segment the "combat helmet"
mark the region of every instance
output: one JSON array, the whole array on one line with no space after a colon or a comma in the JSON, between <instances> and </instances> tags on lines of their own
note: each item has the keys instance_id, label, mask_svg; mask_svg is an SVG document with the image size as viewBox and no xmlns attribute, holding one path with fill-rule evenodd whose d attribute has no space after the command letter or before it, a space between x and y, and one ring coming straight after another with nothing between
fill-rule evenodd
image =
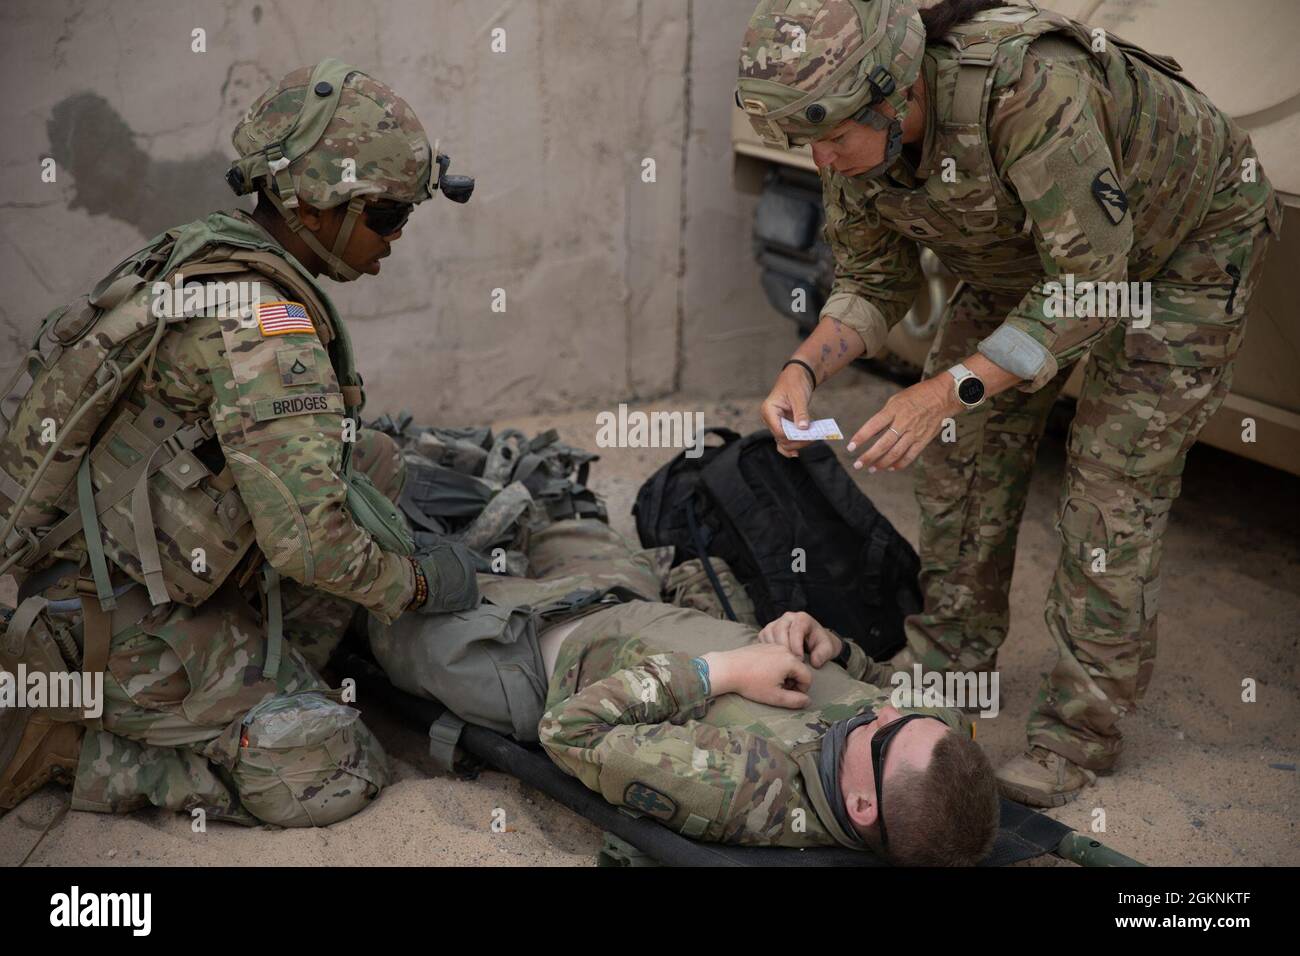
<instances>
[{"instance_id":1,"label":"combat helmet","mask_svg":"<svg viewBox=\"0 0 1300 956\"><path fill-rule=\"evenodd\" d=\"M902 122L908 107L907 92L919 74L926 34L914 0L762 0L750 20L741 50L736 101L766 145L786 150L823 136L843 120L852 119L889 132L885 162L866 173L873 176L888 167L901 151ZM884 101L895 111L891 118L874 108Z\"/></svg>"},{"instance_id":2,"label":"combat helmet","mask_svg":"<svg viewBox=\"0 0 1300 956\"><path fill-rule=\"evenodd\" d=\"M471 177L447 175L448 157L431 148L425 131L409 105L389 87L356 68L329 57L312 68L305 67L290 73L252 104L231 137L240 158L231 165L225 179L238 196L261 188L295 233L323 260L330 275L341 282L360 275L340 258L367 201L384 200L409 207L428 199L437 191L458 202L468 201L474 185ZM346 203L347 213L331 251L326 249L296 214L300 200L322 210Z\"/></svg>"}]
</instances>

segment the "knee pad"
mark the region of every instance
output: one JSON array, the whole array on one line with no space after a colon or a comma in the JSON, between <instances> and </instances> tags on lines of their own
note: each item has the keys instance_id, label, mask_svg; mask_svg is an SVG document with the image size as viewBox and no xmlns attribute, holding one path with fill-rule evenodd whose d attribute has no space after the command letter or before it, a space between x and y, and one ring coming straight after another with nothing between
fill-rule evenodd
<instances>
[{"instance_id":1,"label":"knee pad","mask_svg":"<svg viewBox=\"0 0 1300 956\"><path fill-rule=\"evenodd\" d=\"M386 755L353 708L334 701L318 691L270 697L249 711L239 726L239 746L230 771L245 809L261 821L287 827L326 826L355 814L388 783Z\"/></svg>"}]
</instances>

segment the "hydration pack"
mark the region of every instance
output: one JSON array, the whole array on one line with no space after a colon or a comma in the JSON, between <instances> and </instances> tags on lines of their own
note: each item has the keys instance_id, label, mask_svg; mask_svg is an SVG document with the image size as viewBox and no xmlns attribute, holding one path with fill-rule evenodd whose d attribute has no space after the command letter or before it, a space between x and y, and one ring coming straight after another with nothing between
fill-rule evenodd
<instances>
[{"instance_id":1,"label":"hydration pack","mask_svg":"<svg viewBox=\"0 0 1300 956\"><path fill-rule=\"evenodd\" d=\"M804 448L797 459L781 457L769 432L756 432L743 438L726 428L707 430L722 439L722 445L707 445L698 459L679 455L643 483L632 510L643 547L675 546L673 566L705 555L724 559L740 580L754 604L760 626L788 611L805 611L843 637L855 641L875 660L887 659L904 644L903 618L922 609L918 557L912 547L859 489L824 441Z\"/></svg>"}]
</instances>

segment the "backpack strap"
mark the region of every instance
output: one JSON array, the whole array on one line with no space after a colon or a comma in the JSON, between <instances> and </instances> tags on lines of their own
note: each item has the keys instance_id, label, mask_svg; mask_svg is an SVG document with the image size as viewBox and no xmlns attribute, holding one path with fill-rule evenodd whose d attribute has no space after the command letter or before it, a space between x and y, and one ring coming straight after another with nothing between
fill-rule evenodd
<instances>
[{"instance_id":1,"label":"backpack strap","mask_svg":"<svg viewBox=\"0 0 1300 956\"><path fill-rule=\"evenodd\" d=\"M987 91L991 87L992 75L998 46L998 42L977 42L957 51L957 69L951 111L951 118L954 125L973 126L982 122Z\"/></svg>"},{"instance_id":2,"label":"backpack strap","mask_svg":"<svg viewBox=\"0 0 1300 956\"><path fill-rule=\"evenodd\" d=\"M758 444L768 444L775 455L775 444L770 434L763 431L729 444L701 471L701 482L703 489L716 502L725 504L724 514L755 515L762 513L762 506L740 471L740 458L743 451ZM807 606L807 598L802 584L789 574L779 573L782 584L790 588L789 610L801 610ZM733 520L728 522L744 549L750 556L757 558L760 554L753 541L747 536L741 523ZM776 569L759 565L757 569L760 577L769 583ZM801 454L799 465L804 465ZM823 441L821 447L829 450Z\"/></svg>"},{"instance_id":3,"label":"backpack strap","mask_svg":"<svg viewBox=\"0 0 1300 956\"><path fill-rule=\"evenodd\" d=\"M22 486L6 471L0 467L0 493L12 503L16 502L23 493Z\"/></svg>"},{"instance_id":4,"label":"backpack strap","mask_svg":"<svg viewBox=\"0 0 1300 956\"><path fill-rule=\"evenodd\" d=\"M89 673L102 673L107 669L113 626L113 613L102 606L95 589L95 582L79 578L77 588L81 602L83 621L83 670Z\"/></svg>"},{"instance_id":5,"label":"backpack strap","mask_svg":"<svg viewBox=\"0 0 1300 956\"><path fill-rule=\"evenodd\" d=\"M76 477L78 508L78 513L85 536L88 556L99 606L109 612L116 606L102 541L102 534L95 507L90 470L90 455L88 450L83 455Z\"/></svg>"},{"instance_id":6,"label":"backpack strap","mask_svg":"<svg viewBox=\"0 0 1300 956\"><path fill-rule=\"evenodd\" d=\"M21 655L26 636L40 612L48 606L48 600L39 595L33 595L24 599L8 620L3 637L5 644L6 652L16 657ZM0 767L5 762L0 760Z\"/></svg>"},{"instance_id":7,"label":"backpack strap","mask_svg":"<svg viewBox=\"0 0 1300 956\"><path fill-rule=\"evenodd\" d=\"M101 288L97 287L88 298L89 304L105 312L111 311L127 299L144 284L145 280L138 273L130 272L112 279L107 285Z\"/></svg>"},{"instance_id":8,"label":"backpack strap","mask_svg":"<svg viewBox=\"0 0 1300 956\"><path fill-rule=\"evenodd\" d=\"M149 454L144 460L143 466L131 492L131 514L141 569L152 605L166 604L170 599L162 569L161 557L157 542L156 529L148 494L148 486L151 475L164 463L157 460L165 445L162 441ZM89 532L87 538L89 544Z\"/></svg>"},{"instance_id":9,"label":"backpack strap","mask_svg":"<svg viewBox=\"0 0 1300 956\"><path fill-rule=\"evenodd\" d=\"M714 568L711 563L707 548L698 520L695 508L695 500L693 495L686 501L686 513L689 531L696 548L697 553L710 584L719 599L728 620L737 621L737 617Z\"/></svg>"}]
</instances>

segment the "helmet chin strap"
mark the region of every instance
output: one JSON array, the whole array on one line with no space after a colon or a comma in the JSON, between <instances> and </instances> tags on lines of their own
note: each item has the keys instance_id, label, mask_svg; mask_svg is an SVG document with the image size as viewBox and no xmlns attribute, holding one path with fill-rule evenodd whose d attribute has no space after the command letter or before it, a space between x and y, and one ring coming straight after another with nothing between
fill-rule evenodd
<instances>
[{"instance_id":1,"label":"helmet chin strap","mask_svg":"<svg viewBox=\"0 0 1300 956\"><path fill-rule=\"evenodd\" d=\"M886 151L883 161L860 174L865 177L873 178L882 174L891 166L902 152L902 123L898 117L888 117L867 107L859 117L859 121L864 120L875 129L887 131Z\"/></svg>"},{"instance_id":2,"label":"helmet chin strap","mask_svg":"<svg viewBox=\"0 0 1300 956\"><path fill-rule=\"evenodd\" d=\"M364 206L364 198L355 197L349 201L346 215L335 240L333 250L328 250L305 225L294 210L288 207L272 188L264 192L292 230L322 261L327 274L336 281L353 281L362 275L341 258Z\"/></svg>"}]
</instances>

